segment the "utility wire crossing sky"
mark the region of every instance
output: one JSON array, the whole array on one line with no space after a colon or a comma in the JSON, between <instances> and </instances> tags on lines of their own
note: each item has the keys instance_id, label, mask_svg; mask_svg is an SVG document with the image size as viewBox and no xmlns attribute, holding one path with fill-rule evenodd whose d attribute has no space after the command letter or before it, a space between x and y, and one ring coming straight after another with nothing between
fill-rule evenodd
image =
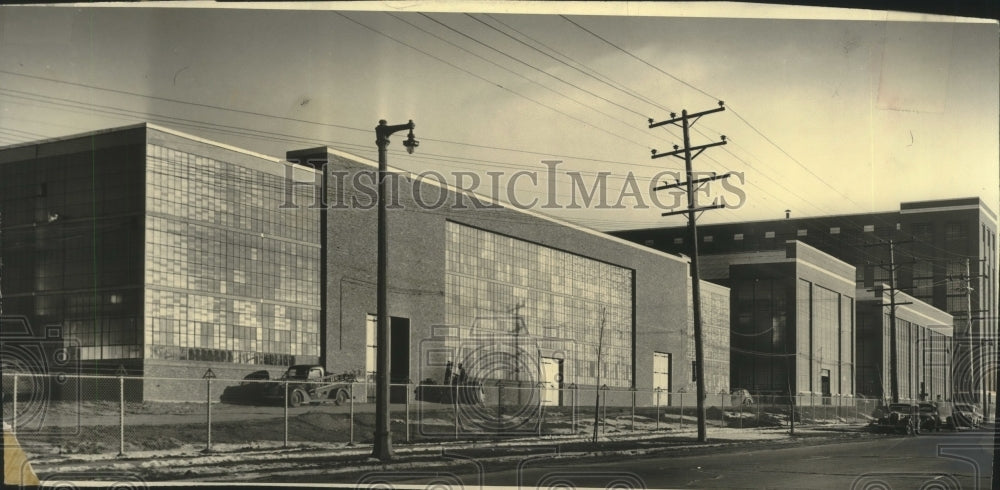
<instances>
[{"instance_id":1,"label":"utility wire crossing sky","mask_svg":"<svg viewBox=\"0 0 1000 490\"><path fill-rule=\"evenodd\" d=\"M478 178L477 192L520 203L537 202L538 211L603 230L684 224L684 217L659 217L677 198L648 188L683 177L683 160L651 157L652 148L664 153L683 143L678 127L649 128L649 120L662 121L681 111L700 112L725 101L726 110L698 120L691 135L693 146L718 141L725 134L728 144L708 149L694 161L697 171L735 174L724 184L715 181L699 193L700 205L723 200L732 207L703 214L702 223L780 218L790 208L793 217L892 210L905 201L976 196L1000 210L998 24L950 18L915 21L884 12L854 13L842 19L810 19L677 17L664 5L657 16L597 16L564 9L545 14L184 8L0 7L0 144L11 144L146 121L282 158L287 150L324 145L375 159L374 126L383 118L393 125L413 119L420 148L408 155L398 134L390 144L390 165L418 174L431 171L468 188Z\"/></svg>"}]
</instances>

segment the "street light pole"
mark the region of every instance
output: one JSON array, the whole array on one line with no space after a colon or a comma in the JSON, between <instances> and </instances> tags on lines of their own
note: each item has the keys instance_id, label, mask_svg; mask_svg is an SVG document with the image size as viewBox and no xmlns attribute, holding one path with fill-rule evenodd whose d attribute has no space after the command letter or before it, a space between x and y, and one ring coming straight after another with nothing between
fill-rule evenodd
<instances>
[{"instance_id":1,"label":"street light pole","mask_svg":"<svg viewBox=\"0 0 1000 490\"><path fill-rule=\"evenodd\" d=\"M0 317L2 317L3 311L3 299L2 290L3 268L3 252L2 229L2 211L0 211Z\"/></svg>"},{"instance_id":2,"label":"street light pole","mask_svg":"<svg viewBox=\"0 0 1000 490\"><path fill-rule=\"evenodd\" d=\"M377 309L376 354L376 415L373 449L372 456L382 461L390 461L393 456L391 441L389 409L390 387L389 373L390 369L389 344L391 340L388 309L388 287L387 283L388 259L388 242L386 205L387 183L387 150L390 135L404 129L409 130L408 138L403 144L411 154L419 143L414 139L413 130L415 126L412 120L405 124L388 126L386 120L380 120L376 129L379 164L378 174L377 257Z\"/></svg>"}]
</instances>

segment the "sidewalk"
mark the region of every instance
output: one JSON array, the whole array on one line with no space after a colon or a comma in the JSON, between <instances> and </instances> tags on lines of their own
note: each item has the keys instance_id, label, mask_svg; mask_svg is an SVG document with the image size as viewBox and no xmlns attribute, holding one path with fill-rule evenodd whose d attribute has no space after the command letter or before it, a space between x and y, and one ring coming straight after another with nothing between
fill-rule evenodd
<instances>
[{"instance_id":1,"label":"sidewalk","mask_svg":"<svg viewBox=\"0 0 1000 490\"><path fill-rule=\"evenodd\" d=\"M350 476L373 472L427 470L442 470L452 466L481 462L519 461L529 457L595 457L615 455L637 456L663 452L696 450L761 443L768 444L791 443L808 439L819 440L862 436L858 426L796 427L796 436L789 436L787 428L747 429L709 428L707 443L697 443L695 430L666 430L659 433L625 434L601 437L595 446L589 436L556 436L446 443L394 445L394 460L386 465L371 457L371 445L350 446L342 443L319 444L313 443L282 447L280 443L264 444L217 444L210 453L203 452L204 446L189 446L172 450L135 452L121 458L108 454L79 454L69 455L47 454L32 456L32 463L41 480L61 479L60 475L68 474L80 479L107 481L249 481L264 478L279 481L282 477L295 478L324 475L351 481Z\"/></svg>"}]
</instances>

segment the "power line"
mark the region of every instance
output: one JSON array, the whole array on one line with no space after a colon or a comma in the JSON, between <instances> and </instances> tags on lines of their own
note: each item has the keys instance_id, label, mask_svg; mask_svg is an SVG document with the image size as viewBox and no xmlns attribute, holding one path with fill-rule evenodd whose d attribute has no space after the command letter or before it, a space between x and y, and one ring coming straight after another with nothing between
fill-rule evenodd
<instances>
[{"instance_id":1,"label":"power line","mask_svg":"<svg viewBox=\"0 0 1000 490\"><path fill-rule=\"evenodd\" d=\"M586 93L594 97L632 113L644 119L649 116L617 103L609 99L545 71L535 66L481 41L438 20L424 13L420 13L420 15L476 43L500 54L512 60L547 76ZM476 21L481 22L470 15L469 17Z\"/></svg>"},{"instance_id":2,"label":"power line","mask_svg":"<svg viewBox=\"0 0 1000 490\"><path fill-rule=\"evenodd\" d=\"M156 96L84 84L8 71L0 70L2 74L33 79L119 94L148 99L157 100L218 110L257 116L321 126L331 127L369 134L371 129L361 128L287 117L271 114L248 111L227 107ZM527 149L503 147L433 138L423 136L422 140L485 149L567 158L606 163L626 164L626 162L599 159L580 155L561 155ZM42 97L46 96L42 94L33 94Z\"/></svg>"},{"instance_id":3,"label":"power line","mask_svg":"<svg viewBox=\"0 0 1000 490\"><path fill-rule=\"evenodd\" d=\"M670 78L714 100L720 100L720 99L684 80L637 56L598 34L563 15L559 15L563 19L620 51L632 58ZM800 167L831 189L839 194L849 201L863 208L865 207L851 199L845 194L838 189L827 182L818 175L803 164L747 120L738 112L730 107L730 109L736 117Z\"/></svg>"},{"instance_id":4,"label":"power line","mask_svg":"<svg viewBox=\"0 0 1000 490\"><path fill-rule=\"evenodd\" d=\"M542 84L478 54L464 47L454 43L435 34L394 14L388 14L398 20L424 33L450 45L495 66L516 76L528 82L543 88L559 96L576 103L585 108L596 112L608 118L621 123L632 129L637 129L635 126L615 116L602 111L590 105L586 104L563 93ZM540 72L541 70L536 68Z\"/></svg>"},{"instance_id":5,"label":"power line","mask_svg":"<svg viewBox=\"0 0 1000 490\"><path fill-rule=\"evenodd\" d=\"M559 17L615 48L628 56L646 65L680 83L708 97L714 101L721 100L721 98L716 97L697 87L685 81L637 56L598 34L563 15L560 14Z\"/></svg>"},{"instance_id":6,"label":"power line","mask_svg":"<svg viewBox=\"0 0 1000 490\"><path fill-rule=\"evenodd\" d=\"M737 111L733 110L733 114L769 143L811 175L849 201L855 204L860 208L864 209L864 206L858 203L822 178L790 154L783 148L766 135L755 126L748 121Z\"/></svg>"},{"instance_id":7,"label":"power line","mask_svg":"<svg viewBox=\"0 0 1000 490\"><path fill-rule=\"evenodd\" d=\"M491 15L485 14L489 18L526 38L575 63L588 69L589 71L585 71L535 47L467 13L465 15L513 40L554 60L604 84L612 88L637 99L644 103L652 105L658 108L669 112L670 109L659 104L646 97L642 96L618 83L588 67L584 64L577 61L514 28Z\"/></svg>"},{"instance_id":8,"label":"power line","mask_svg":"<svg viewBox=\"0 0 1000 490\"><path fill-rule=\"evenodd\" d=\"M446 60L421 49L413 46L388 34L366 25L340 12L334 12L338 15L366 29L376 33L447 65L505 91L553 111L580 123L597 130L639 146L645 147L646 146L631 139L595 125L585 120L572 115L520 93L468 70L460 67Z\"/></svg>"}]
</instances>

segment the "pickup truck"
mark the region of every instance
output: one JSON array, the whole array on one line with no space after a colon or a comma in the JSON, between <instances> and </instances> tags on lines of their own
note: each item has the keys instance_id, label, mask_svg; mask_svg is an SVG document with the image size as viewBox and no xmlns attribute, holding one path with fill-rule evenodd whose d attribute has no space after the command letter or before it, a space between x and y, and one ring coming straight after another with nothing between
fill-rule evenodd
<instances>
[{"instance_id":1,"label":"pickup truck","mask_svg":"<svg viewBox=\"0 0 1000 490\"><path fill-rule=\"evenodd\" d=\"M332 402L338 406L348 402L351 396L351 383L355 381L355 376L350 374L340 375L328 375L322 366L316 365L293 365L275 382L268 382L262 391L262 398L266 401L279 404L284 403L287 383L287 402L289 407L297 407L303 404Z\"/></svg>"}]
</instances>

